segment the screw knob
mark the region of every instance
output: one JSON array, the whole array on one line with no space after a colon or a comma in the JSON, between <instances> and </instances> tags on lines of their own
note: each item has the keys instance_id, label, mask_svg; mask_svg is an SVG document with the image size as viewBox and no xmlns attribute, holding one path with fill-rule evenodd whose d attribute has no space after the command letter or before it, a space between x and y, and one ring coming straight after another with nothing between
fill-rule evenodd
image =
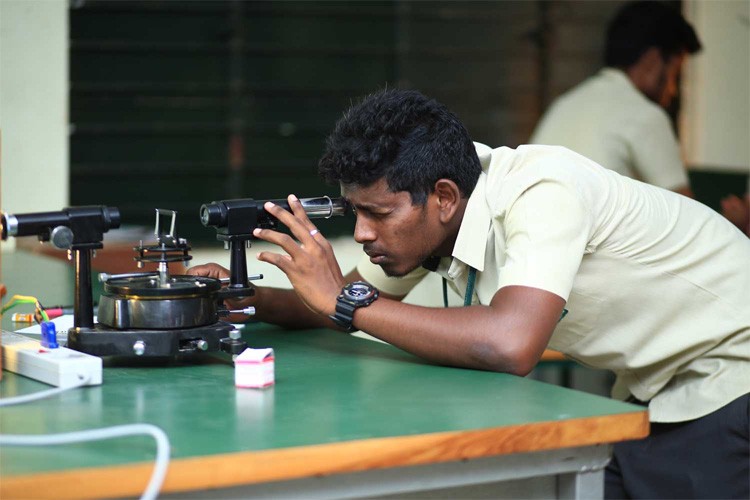
<instances>
[{"instance_id":1,"label":"screw knob","mask_svg":"<svg viewBox=\"0 0 750 500\"><path fill-rule=\"evenodd\" d=\"M69 249L73 242L74 236L72 231L69 227L65 226L56 226L51 232L50 237L50 241L53 246L59 249Z\"/></svg>"},{"instance_id":2,"label":"screw knob","mask_svg":"<svg viewBox=\"0 0 750 500\"><path fill-rule=\"evenodd\" d=\"M136 356L142 356L145 352L145 344L143 341L139 340L140 341L136 341L133 345L133 351Z\"/></svg>"}]
</instances>

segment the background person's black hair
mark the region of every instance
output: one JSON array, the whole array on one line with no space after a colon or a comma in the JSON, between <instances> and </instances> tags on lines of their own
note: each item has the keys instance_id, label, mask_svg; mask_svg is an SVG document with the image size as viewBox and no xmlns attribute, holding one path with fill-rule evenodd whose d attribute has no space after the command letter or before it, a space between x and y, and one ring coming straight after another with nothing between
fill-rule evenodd
<instances>
[{"instance_id":1,"label":"background person's black hair","mask_svg":"<svg viewBox=\"0 0 750 500\"><path fill-rule=\"evenodd\" d=\"M664 59L685 51L690 54L698 52L702 47L695 31L678 10L664 3L656 1L639 1L627 4L620 9L608 26L605 51L605 65L610 67L627 68L636 63L643 53L651 47L658 47Z\"/></svg>"}]
</instances>

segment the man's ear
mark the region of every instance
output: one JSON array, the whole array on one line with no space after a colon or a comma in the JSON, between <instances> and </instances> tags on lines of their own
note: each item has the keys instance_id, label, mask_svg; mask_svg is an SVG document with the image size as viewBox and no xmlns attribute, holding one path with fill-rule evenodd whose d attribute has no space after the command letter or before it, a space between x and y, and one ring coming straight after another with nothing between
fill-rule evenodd
<instances>
[{"instance_id":1,"label":"man's ear","mask_svg":"<svg viewBox=\"0 0 750 500\"><path fill-rule=\"evenodd\" d=\"M433 195L438 209L441 222L446 223L452 220L459 208L461 200L461 192L457 185L454 181L447 179L439 179L435 184Z\"/></svg>"}]
</instances>

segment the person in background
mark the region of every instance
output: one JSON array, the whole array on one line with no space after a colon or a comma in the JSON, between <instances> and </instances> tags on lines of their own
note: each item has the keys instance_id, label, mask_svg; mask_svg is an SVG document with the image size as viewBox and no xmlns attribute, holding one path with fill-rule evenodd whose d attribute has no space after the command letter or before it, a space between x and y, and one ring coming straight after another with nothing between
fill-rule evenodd
<instances>
[{"instance_id":1,"label":"person in background","mask_svg":"<svg viewBox=\"0 0 750 500\"><path fill-rule=\"evenodd\" d=\"M677 138L666 110L677 94L677 81L686 56L698 52L701 46L695 31L677 10L661 2L646 1L627 4L617 13L607 29L604 68L555 100L543 116L529 140L534 144L561 145L573 150L620 174L692 197L692 193L681 156Z\"/></svg>"},{"instance_id":2,"label":"person in background","mask_svg":"<svg viewBox=\"0 0 750 500\"><path fill-rule=\"evenodd\" d=\"M357 216L353 238L363 246L364 255L357 268L344 275L329 242L307 216L296 196L288 197L293 214L270 202L263 207L291 230L291 234L256 228L253 236L277 246L279 251L262 251L256 258L278 267L288 277L293 289L257 287L255 296L228 304L233 308L255 306L257 320L289 327L360 330L435 364L528 375L548 346L595 368L612 370L618 376L612 396L648 407L652 433L645 439L614 444L614 457L607 470L605 492L609 498L748 498L750 494L750 315L750 241L721 215L692 199L617 174L566 148L555 146L490 147L473 142L464 126L445 106L413 90L387 90L368 96L346 111L329 136L318 168L323 179L337 185ZM421 307L400 301L428 273L437 272L453 290L465 297L465 307ZM190 274L227 278L230 271L213 263L189 269Z\"/></svg>"}]
</instances>

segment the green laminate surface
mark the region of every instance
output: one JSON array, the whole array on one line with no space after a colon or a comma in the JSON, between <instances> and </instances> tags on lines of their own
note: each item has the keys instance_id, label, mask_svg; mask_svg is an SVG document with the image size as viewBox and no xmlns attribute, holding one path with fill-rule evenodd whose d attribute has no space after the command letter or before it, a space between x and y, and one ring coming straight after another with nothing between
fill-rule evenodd
<instances>
[{"instance_id":1,"label":"green laminate surface","mask_svg":"<svg viewBox=\"0 0 750 500\"><path fill-rule=\"evenodd\" d=\"M72 390L46 400L0 409L0 432L10 434L38 434L64 432L131 423L151 423L164 429L170 437L172 458L333 443L353 440L477 429L642 411L639 407L510 375L431 365L392 346L327 330L289 332L260 323L246 326L244 336L250 346L275 348L276 385L266 389L237 389L234 385L234 370L227 356L219 354L206 355L196 362L138 366L106 366L103 385ZM155 445L150 437L131 437L91 443L41 448L4 447L0 452L0 475L11 475L79 467L101 466L153 460ZM0 397L10 397L50 387L4 370L0 388Z\"/></svg>"},{"instance_id":2,"label":"green laminate surface","mask_svg":"<svg viewBox=\"0 0 750 500\"><path fill-rule=\"evenodd\" d=\"M164 429L170 437L173 458L331 443L351 440L497 427L509 425L640 411L638 407L509 375L434 366L387 345L324 330L288 332L263 325L251 325L244 337L254 347L274 347L276 358L276 386L262 390L234 388L232 367L222 355L207 356L204 363L104 368L104 385L74 390L43 401L5 408L0 411L0 429L4 433L55 433L137 422L152 423ZM3 475L67 468L73 466L95 466L152 460L154 451L153 441L146 437L58 447L54 449L4 448L0 456L0 469ZM0 391L4 398L48 387L4 371Z\"/></svg>"}]
</instances>

